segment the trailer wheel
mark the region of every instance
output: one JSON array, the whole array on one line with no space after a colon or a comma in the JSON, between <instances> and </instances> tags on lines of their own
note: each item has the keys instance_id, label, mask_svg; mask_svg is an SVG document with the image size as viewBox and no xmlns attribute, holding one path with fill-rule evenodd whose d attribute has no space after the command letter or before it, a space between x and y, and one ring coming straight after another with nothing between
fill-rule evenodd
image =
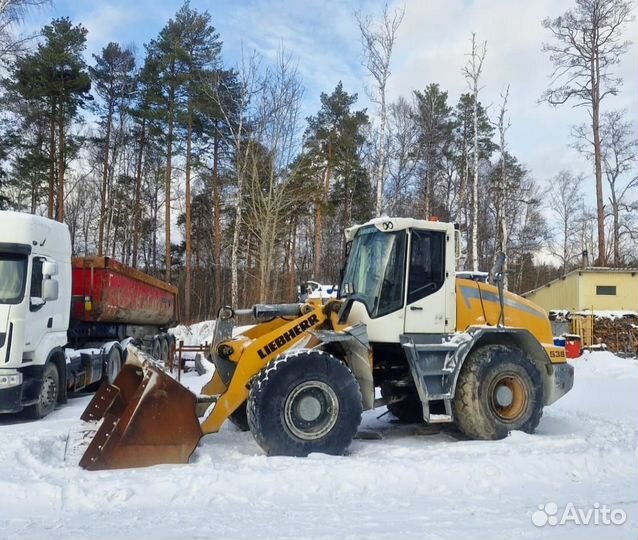
<instances>
[{"instance_id":1,"label":"trailer wheel","mask_svg":"<svg viewBox=\"0 0 638 540\"><path fill-rule=\"evenodd\" d=\"M39 419L44 417L53 411L58 400L59 394L59 384L60 378L57 368L53 362L48 362L45 366L43 374L43 380L40 389L39 399L37 403L27 408L26 412L29 417L33 419Z\"/></svg>"},{"instance_id":2,"label":"trailer wheel","mask_svg":"<svg viewBox=\"0 0 638 540\"><path fill-rule=\"evenodd\" d=\"M151 348L151 355L154 359L159 361L161 360L162 348L161 342L159 336L154 336L152 341Z\"/></svg>"},{"instance_id":3,"label":"trailer wheel","mask_svg":"<svg viewBox=\"0 0 638 540\"><path fill-rule=\"evenodd\" d=\"M117 346L113 346L110 350L106 359L104 372L102 380L108 382L109 384L113 384L122 367L122 354Z\"/></svg>"},{"instance_id":4,"label":"trailer wheel","mask_svg":"<svg viewBox=\"0 0 638 540\"><path fill-rule=\"evenodd\" d=\"M389 412L401 422L410 423L420 423L424 421L422 403L415 387L409 387L399 388L383 385L381 389L382 397L388 401L386 406ZM395 401L391 401L397 394L401 396Z\"/></svg>"},{"instance_id":5,"label":"trailer wheel","mask_svg":"<svg viewBox=\"0 0 638 540\"><path fill-rule=\"evenodd\" d=\"M505 438L510 431L517 430L533 433L541 418L543 407L543 389L541 377L537 369L530 359L520 349L501 345L488 345L476 349L470 353L461 369L456 389L456 394L452 404L456 425L466 435L472 438L493 440Z\"/></svg>"},{"instance_id":6,"label":"trailer wheel","mask_svg":"<svg viewBox=\"0 0 638 540\"><path fill-rule=\"evenodd\" d=\"M168 364L170 352L170 348L169 339L167 335L163 335L159 337L160 343L160 360L166 367Z\"/></svg>"},{"instance_id":7,"label":"trailer wheel","mask_svg":"<svg viewBox=\"0 0 638 540\"><path fill-rule=\"evenodd\" d=\"M251 386L248 401L248 424L257 442L268 455L305 456L315 452L336 455L342 455L350 444L360 424L362 411L362 399L358 383L349 368L335 357L323 351L311 350L284 355L263 368Z\"/></svg>"}]
</instances>

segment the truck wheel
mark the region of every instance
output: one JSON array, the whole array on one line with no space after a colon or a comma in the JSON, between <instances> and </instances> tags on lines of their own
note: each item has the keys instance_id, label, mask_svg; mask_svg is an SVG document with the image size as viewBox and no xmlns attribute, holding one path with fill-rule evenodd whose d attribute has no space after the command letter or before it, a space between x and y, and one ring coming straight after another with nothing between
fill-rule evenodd
<instances>
[{"instance_id":1,"label":"truck wheel","mask_svg":"<svg viewBox=\"0 0 638 540\"><path fill-rule=\"evenodd\" d=\"M165 366L167 366L169 360L170 348L169 339L167 335L163 335L159 338L160 342L160 359Z\"/></svg>"},{"instance_id":2,"label":"truck wheel","mask_svg":"<svg viewBox=\"0 0 638 540\"><path fill-rule=\"evenodd\" d=\"M58 400L59 392L59 374L57 368L53 362L48 362L45 366L43 374L43 380L40 388L39 401L26 409L27 415L33 419L39 419L44 417L53 411Z\"/></svg>"},{"instance_id":3,"label":"truck wheel","mask_svg":"<svg viewBox=\"0 0 638 540\"><path fill-rule=\"evenodd\" d=\"M533 433L541 418L543 407L543 389L541 377L537 369L530 359L519 349L501 345L488 345L476 349L470 353L461 369L452 406L456 425L464 434L472 438L493 440L505 438L510 431L517 430Z\"/></svg>"},{"instance_id":4,"label":"truck wheel","mask_svg":"<svg viewBox=\"0 0 638 540\"><path fill-rule=\"evenodd\" d=\"M102 379L112 385L121 369L122 365L122 355L120 351L117 347L111 347L106 360L105 365L104 373Z\"/></svg>"},{"instance_id":5,"label":"truck wheel","mask_svg":"<svg viewBox=\"0 0 638 540\"><path fill-rule=\"evenodd\" d=\"M360 424L362 411L362 399L358 383L348 367L332 355L322 351L313 350L290 353L275 360L263 368L251 386L248 401L248 424L257 442L268 455L303 456L316 452L337 455L343 454L350 444Z\"/></svg>"},{"instance_id":6,"label":"truck wheel","mask_svg":"<svg viewBox=\"0 0 638 540\"><path fill-rule=\"evenodd\" d=\"M162 347L161 343L160 338L159 336L154 336L152 341L151 348L151 356L156 360L161 361Z\"/></svg>"},{"instance_id":7,"label":"truck wheel","mask_svg":"<svg viewBox=\"0 0 638 540\"><path fill-rule=\"evenodd\" d=\"M423 412L423 407L417 391L415 387L407 387L403 388L389 387L384 385L381 390L382 392L382 397L388 400L387 407L388 411L400 421L407 423L420 423L424 421ZM397 394L402 396L398 401L389 401Z\"/></svg>"}]
</instances>

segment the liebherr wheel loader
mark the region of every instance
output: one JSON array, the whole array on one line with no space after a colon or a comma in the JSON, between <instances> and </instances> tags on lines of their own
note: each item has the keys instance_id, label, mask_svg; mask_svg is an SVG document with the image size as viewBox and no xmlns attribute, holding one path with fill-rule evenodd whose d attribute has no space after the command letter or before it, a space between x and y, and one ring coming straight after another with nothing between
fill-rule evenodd
<instances>
[{"instance_id":1,"label":"liebherr wheel loader","mask_svg":"<svg viewBox=\"0 0 638 540\"><path fill-rule=\"evenodd\" d=\"M461 432L475 439L500 439L512 430L535 431L544 408L572 389L574 369L566 361L564 348L554 346L548 315L535 304L502 289L502 263L492 270L494 285L454 277L460 237L453 224L403 218L379 218L347 230L348 253L338 299L309 301L303 304L257 305L249 310L221 309L210 354L217 369L198 397L149 361L138 362L132 354L113 384L104 384L84 412L83 420L103 420L79 464L89 470L187 462L202 436L217 432L228 419L249 430L268 455L305 456L314 452L343 455L357 432L363 411L384 405L401 421L455 422ZM235 316L251 314L258 324L236 337L232 337Z\"/></svg>"}]
</instances>

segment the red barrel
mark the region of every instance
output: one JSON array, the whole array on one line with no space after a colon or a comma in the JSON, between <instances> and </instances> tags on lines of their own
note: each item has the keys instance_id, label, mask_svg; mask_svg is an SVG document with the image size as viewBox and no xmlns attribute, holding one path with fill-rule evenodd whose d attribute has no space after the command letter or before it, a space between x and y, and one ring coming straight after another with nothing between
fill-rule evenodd
<instances>
[{"instance_id":1,"label":"red barrel","mask_svg":"<svg viewBox=\"0 0 638 540\"><path fill-rule=\"evenodd\" d=\"M580 357L582 353L581 337L577 335L565 335L565 349L567 358L571 359Z\"/></svg>"}]
</instances>

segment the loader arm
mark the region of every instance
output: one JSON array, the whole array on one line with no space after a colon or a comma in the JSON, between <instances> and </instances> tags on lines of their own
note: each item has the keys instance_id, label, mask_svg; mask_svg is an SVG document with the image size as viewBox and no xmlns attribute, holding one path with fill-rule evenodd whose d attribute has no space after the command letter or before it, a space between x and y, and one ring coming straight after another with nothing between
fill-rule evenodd
<instances>
[{"instance_id":1,"label":"loader arm","mask_svg":"<svg viewBox=\"0 0 638 540\"><path fill-rule=\"evenodd\" d=\"M245 402L248 396L249 382L269 362L284 352L296 346L308 346L315 339L309 331L325 327L329 320L325 306L318 302L306 304L305 313L295 319L289 320L281 318L255 326L236 338L221 343L212 353L214 358L222 351L233 351L224 357L235 365L228 385L225 384L217 371L211 380L202 390L202 394L215 399L215 404L210 413L201 425L202 434L216 433L232 413Z\"/></svg>"}]
</instances>

